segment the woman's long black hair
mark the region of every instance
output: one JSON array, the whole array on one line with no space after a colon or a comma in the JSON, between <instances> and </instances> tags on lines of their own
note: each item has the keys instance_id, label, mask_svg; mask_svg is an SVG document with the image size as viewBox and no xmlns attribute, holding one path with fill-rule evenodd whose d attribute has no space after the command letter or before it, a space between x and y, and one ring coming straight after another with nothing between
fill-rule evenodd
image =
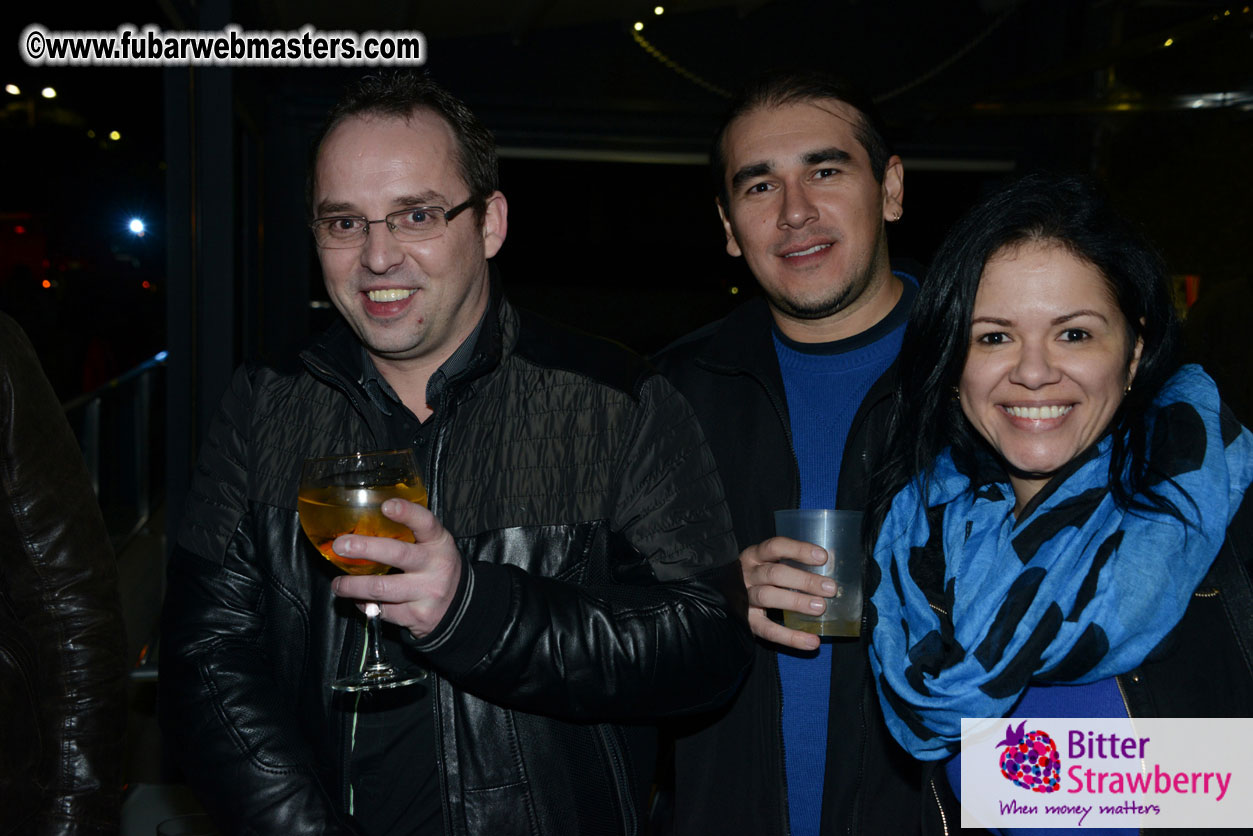
<instances>
[{"instance_id":1,"label":"woman's long black hair","mask_svg":"<svg viewBox=\"0 0 1253 836\"><path fill-rule=\"evenodd\" d=\"M1144 419L1149 404L1177 367L1178 322L1164 265L1154 249L1131 224L1115 212L1087 179L1043 173L1025 176L972 208L953 228L941 246L914 303L901 347L886 455L874 484L868 508L867 541L872 545L895 494L913 478L927 479L938 453L951 444L956 467L972 476L979 449L990 449L965 418L954 395L966 361L975 296L986 262L1003 249L1031 242L1055 243L1096 268L1107 281L1131 336L1128 358L1136 337L1143 339L1142 353L1131 388L1112 419L1113 445L1109 483L1114 500L1122 507L1141 507L1179 515L1174 506L1150 491Z\"/></svg>"}]
</instances>

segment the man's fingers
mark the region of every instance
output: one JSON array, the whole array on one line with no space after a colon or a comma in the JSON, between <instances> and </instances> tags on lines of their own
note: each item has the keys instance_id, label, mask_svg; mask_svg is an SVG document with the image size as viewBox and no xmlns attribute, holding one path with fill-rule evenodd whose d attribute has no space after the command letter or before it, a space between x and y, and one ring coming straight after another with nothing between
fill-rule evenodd
<instances>
[{"instance_id":1,"label":"man's fingers","mask_svg":"<svg viewBox=\"0 0 1253 836\"><path fill-rule=\"evenodd\" d=\"M828 578L782 563L762 564L746 575L746 585L750 591L758 587L797 591L820 597L833 597L837 592L836 584Z\"/></svg>"},{"instance_id":2,"label":"man's fingers","mask_svg":"<svg viewBox=\"0 0 1253 836\"><path fill-rule=\"evenodd\" d=\"M365 602L394 603L403 603L406 599L405 593L401 588L401 584L397 583L405 575L365 575L353 576L345 575L332 580L332 591L339 596Z\"/></svg>"},{"instance_id":3,"label":"man's fingers","mask_svg":"<svg viewBox=\"0 0 1253 836\"><path fill-rule=\"evenodd\" d=\"M398 498L385 500L381 507L384 516L407 527L413 531L418 543L426 543L437 540L446 533L438 519L424 506Z\"/></svg>"},{"instance_id":4,"label":"man's fingers","mask_svg":"<svg viewBox=\"0 0 1253 836\"><path fill-rule=\"evenodd\" d=\"M766 609L788 610L808 615L820 614L825 610L826 602L824 598L789 589L770 586L756 586L748 588L749 605Z\"/></svg>"},{"instance_id":5,"label":"man's fingers","mask_svg":"<svg viewBox=\"0 0 1253 836\"><path fill-rule=\"evenodd\" d=\"M800 631L794 630L772 621L762 611L750 608L749 619L750 628L755 635L764 640L799 650L810 651L815 650L819 647L820 641L818 636Z\"/></svg>"},{"instance_id":6,"label":"man's fingers","mask_svg":"<svg viewBox=\"0 0 1253 836\"><path fill-rule=\"evenodd\" d=\"M418 541L414 543L389 538L358 535L342 535L331 545L340 556L374 561L401 570L388 575L352 575L338 577L332 581L332 591L340 597L384 604L382 619L408 628L415 635L426 635L437 626L454 597L460 579L462 560L451 534L423 507L406 501L393 499L384 503L383 510L387 517L411 529Z\"/></svg>"},{"instance_id":7,"label":"man's fingers","mask_svg":"<svg viewBox=\"0 0 1253 836\"><path fill-rule=\"evenodd\" d=\"M814 544L796 540L780 536L776 536L746 549L740 558L749 566L771 564L785 559L813 565L822 565L826 560L826 552Z\"/></svg>"},{"instance_id":8,"label":"man's fingers","mask_svg":"<svg viewBox=\"0 0 1253 836\"><path fill-rule=\"evenodd\" d=\"M369 560L404 570L410 567L419 559L419 555L411 543L391 538L359 535L342 535L334 540L332 544L333 551L342 557Z\"/></svg>"}]
</instances>

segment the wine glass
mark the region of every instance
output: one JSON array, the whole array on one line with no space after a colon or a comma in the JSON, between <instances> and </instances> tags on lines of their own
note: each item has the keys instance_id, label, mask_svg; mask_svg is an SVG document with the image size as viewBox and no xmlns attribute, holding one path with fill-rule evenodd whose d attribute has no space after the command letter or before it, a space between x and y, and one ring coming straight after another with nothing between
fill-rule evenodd
<instances>
[{"instance_id":1,"label":"wine glass","mask_svg":"<svg viewBox=\"0 0 1253 836\"><path fill-rule=\"evenodd\" d=\"M355 453L304 460L298 498L299 519L305 534L324 557L343 571L352 575L386 574L391 567L371 560L341 556L333 551L332 545L337 536L349 534L392 538L412 543L416 540L412 531L382 515L381 504L394 496L426 506L428 493L422 481L411 449ZM380 608L376 602L369 602L365 609L367 624L367 656L361 672L332 682L332 690L351 692L389 689L410 685L426 679L424 670L398 670L388 662L382 646L379 623Z\"/></svg>"}]
</instances>

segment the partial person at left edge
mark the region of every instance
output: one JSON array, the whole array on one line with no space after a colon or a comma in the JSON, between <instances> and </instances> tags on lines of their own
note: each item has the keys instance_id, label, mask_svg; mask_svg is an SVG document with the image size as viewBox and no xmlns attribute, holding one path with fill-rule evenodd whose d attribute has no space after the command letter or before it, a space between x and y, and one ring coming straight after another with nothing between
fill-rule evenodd
<instances>
[{"instance_id":1,"label":"partial person at left edge","mask_svg":"<svg viewBox=\"0 0 1253 836\"><path fill-rule=\"evenodd\" d=\"M119 824L126 711L125 639L114 556L79 447L28 338L13 320L0 313L0 610L0 834L117 834Z\"/></svg>"},{"instance_id":2,"label":"partial person at left edge","mask_svg":"<svg viewBox=\"0 0 1253 836\"><path fill-rule=\"evenodd\" d=\"M420 74L401 73L363 79L335 106L318 146L311 183L311 218L327 289L342 317L286 370L249 365L238 372L207 437L171 566L163 630L160 712L163 734L201 800L226 832L305 834L635 834L643 832L659 717L711 708L730 696L750 662L746 599L720 480L690 407L662 377L620 346L559 329L509 305L491 259L506 239L507 216L492 136L464 104ZM417 453L431 508L390 500L384 513L413 530L416 543L352 535L333 542L340 555L383 561L398 570L383 576L338 577L305 539L295 510L302 459L359 450L412 447ZM362 664L361 601L381 601L391 661L429 670L427 682L379 695L334 696L329 683Z\"/></svg>"}]
</instances>

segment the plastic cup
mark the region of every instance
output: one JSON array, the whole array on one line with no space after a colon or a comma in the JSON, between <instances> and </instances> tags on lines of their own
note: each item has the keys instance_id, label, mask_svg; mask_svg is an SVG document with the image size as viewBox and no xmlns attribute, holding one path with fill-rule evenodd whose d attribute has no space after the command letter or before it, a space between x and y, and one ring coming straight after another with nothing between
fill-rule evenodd
<instances>
[{"instance_id":1,"label":"plastic cup","mask_svg":"<svg viewBox=\"0 0 1253 836\"><path fill-rule=\"evenodd\" d=\"M823 613L806 614L783 610L784 626L822 636L857 637L860 633L862 606L862 555L861 536L862 512L824 509L802 509L775 511L776 535L814 544L826 550L829 557L824 565L818 566L786 560L785 564L832 579L838 587L835 597L826 599L826 607Z\"/></svg>"}]
</instances>

